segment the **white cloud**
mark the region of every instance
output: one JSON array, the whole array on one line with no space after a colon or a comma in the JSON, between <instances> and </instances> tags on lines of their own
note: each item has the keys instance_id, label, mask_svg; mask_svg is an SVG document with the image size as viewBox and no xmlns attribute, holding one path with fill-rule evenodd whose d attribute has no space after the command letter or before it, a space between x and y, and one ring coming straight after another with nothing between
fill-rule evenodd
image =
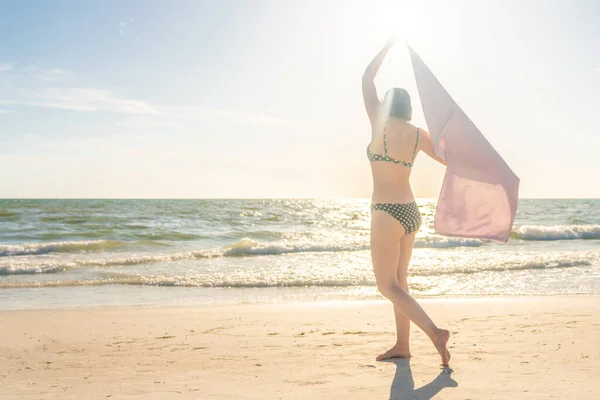
<instances>
[{"instance_id":1,"label":"white cloud","mask_svg":"<svg viewBox=\"0 0 600 400\"><path fill-rule=\"evenodd\" d=\"M215 109L206 109L206 111L222 115L232 120L233 122L242 124L249 123L259 123L271 125L297 125L294 121L287 120L279 118L261 114L251 113L238 111Z\"/></svg>"},{"instance_id":2,"label":"white cloud","mask_svg":"<svg viewBox=\"0 0 600 400\"><path fill-rule=\"evenodd\" d=\"M72 71L64 69L55 68L45 69L32 65L24 68L23 71L40 80L47 81L56 81L68 77L74 77L76 74Z\"/></svg>"},{"instance_id":3,"label":"white cloud","mask_svg":"<svg viewBox=\"0 0 600 400\"><path fill-rule=\"evenodd\" d=\"M231 123L238 124L252 124L281 125L288 126L299 125L296 121L287 120L267 115L255 113L233 110L227 110L202 107L162 107L161 113L164 117L179 120L196 121L205 120L209 118L221 118L226 120Z\"/></svg>"},{"instance_id":4,"label":"white cloud","mask_svg":"<svg viewBox=\"0 0 600 400\"><path fill-rule=\"evenodd\" d=\"M78 111L86 111L90 112L95 111L112 112L124 114L139 115L159 115L160 113L153 107L144 101L121 98L108 90L91 88L48 88L30 92L23 93L20 99L8 100L0 100L0 103L5 104L26 105L60 109Z\"/></svg>"},{"instance_id":5,"label":"white cloud","mask_svg":"<svg viewBox=\"0 0 600 400\"><path fill-rule=\"evenodd\" d=\"M241 111L196 107L163 106L153 105L144 101L120 97L113 92L105 89L91 88L43 88L33 91L21 91L15 99L0 100L0 104L24 105L84 112L108 112L136 116L120 122L119 125L125 127L148 127L179 128L196 125L200 122L212 119L222 119L229 123L242 125L253 124L290 126L299 125L296 121L287 120L267 115Z\"/></svg>"},{"instance_id":6,"label":"white cloud","mask_svg":"<svg viewBox=\"0 0 600 400\"><path fill-rule=\"evenodd\" d=\"M15 68L7 64L0 64L0 71L9 71L14 83L11 90L6 90L0 93L0 104L40 107L85 112L109 112L131 116L118 123L122 127L153 128L175 128L196 127L211 120L231 124L246 125L250 124L292 126L299 123L259 113L202 107L154 105L142 100L127 98L107 89L84 87L74 87L70 85L81 80L78 74L72 70L57 68L42 68L35 65L23 66Z\"/></svg>"},{"instance_id":7,"label":"white cloud","mask_svg":"<svg viewBox=\"0 0 600 400\"><path fill-rule=\"evenodd\" d=\"M13 111L8 109L0 109L0 114L9 114L13 113Z\"/></svg>"},{"instance_id":8,"label":"white cloud","mask_svg":"<svg viewBox=\"0 0 600 400\"><path fill-rule=\"evenodd\" d=\"M191 107L155 106L154 108L158 111L159 115L144 115L132 116L117 123L120 127L127 128L191 128L200 126L205 123L222 123L238 125L265 125L298 126L298 122L255 113L199 107Z\"/></svg>"},{"instance_id":9,"label":"white cloud","mask_svg":"<svg viewBox=\"0 0 600 400\"><path fill-rule=\"evenodd\" d=\"M46 81L56 81L65 78L72 78L76 77L75 72L66 69L54 68L41 68L35 65L30 65L14 67L12 65L0 63L0 72L8 72L10 77L17 79L36 79Z\"/></svg>"},{"instance_id":10,"label":"white cloud","mask_svg":"<svg viewBox=\"0 0 600 400\"><path fill-rule=\"evenodd\" d=\"M163 116L159 117L136 116L117 122L117 125L124 128L142 128L146 129L151 128L184 128L188 126L188 125L182 122L172 121L169 120Z\"/></svg>"}]
</instances>

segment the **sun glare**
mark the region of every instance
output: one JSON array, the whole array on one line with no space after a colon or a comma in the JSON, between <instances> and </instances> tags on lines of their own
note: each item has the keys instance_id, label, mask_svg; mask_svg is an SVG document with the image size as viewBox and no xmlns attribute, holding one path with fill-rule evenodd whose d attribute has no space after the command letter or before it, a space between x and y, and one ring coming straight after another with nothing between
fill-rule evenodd
<instances>
[{"instance_id":1,"label":"sun glare","mask_svg":"<svg viewBox=\"0 0 600 400\"><path fill-rule=\"evenodd\" d=\"M400 44L406 42L417 47L433 47L438 37L448 31L448 27L460 23L460 10L458 5L452 2L440 0L385 0L370 2L355 0L346 4L341 11L347 29L355 46L372 48L392 37Z\"/></svg>"},{"instance_id":2,"label":"sun glare","mask_svg":"<svg viewBox=\"0 0 600 400\"><path fill-rule=\"evenodd\" d=\"M418 22L419 18L416 6L417 3L412 1L387 1L376 6L375 30L378 36L389 37L394 39L399 43L413 39L419 26Z\"/></svg>"}]
</instances>

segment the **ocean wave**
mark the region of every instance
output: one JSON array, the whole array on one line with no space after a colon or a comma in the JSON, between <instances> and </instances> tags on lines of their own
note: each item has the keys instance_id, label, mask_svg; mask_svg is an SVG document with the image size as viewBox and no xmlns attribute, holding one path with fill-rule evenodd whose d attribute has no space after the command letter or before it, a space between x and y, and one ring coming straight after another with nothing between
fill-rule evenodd
<instances>
[{"instance_id":1,"label":"ocean wave","mask_svg":"<svg viewBox=\"0 0 600 400\"><path fill-rule=\"evenodd\" d=\"M7 210L0 210L0 218L9 218L16 217L20 215L18 212Z\"/></svg>"},{"instance_id":2,"label":"ocean wave","mask_svg":"<svg viewBox=\"0 0 600 400\"><path fill-rule=\"evenodd\" d=\"M75 264L83 266L129 266L143 264L148 264L162 262L169 262L183 260L189 260L207 258L220 255L213 251L191 251L189 252L167 254L137 255L126 257L114 257L103 259L78 259L74 260Z\"/></svg>"},{"instance_id":3,"label":"ocean wave","mask_svg":"<svg viewBox=\"0 0 600 400\"><path fill-rule=\"evenodd\" d=\"M519 227L514 228L511 236L516 239L536 241L568 240L581 239L600 239L600 225L560 225L552 226L524 225Z\"/></svg>"},{"instance_id":4,"label":"ocean wave","mask_svg":"<svg viewBox=\"0 0 600 400\"><path fill-rule=\"evenodd\" d=\"M52 264L39 264L35 265L14 265L0 266L0 276L15 275L45 274L56 273L64 271L69 268L65 267L67 266Z\"/></svg>"},{"instance_id":5,"label":"ocean wave","mask_svg":"<svg viewBox=\"0 0 600 400\"><path fill-rule=\"evenodd\" d=\"M0 257L34 255L38 255L52 253L70 253L86 251L89 252L97 252L128 248L142 244L145 245L165 245L159 242L147 241L129 241L107 240L92 240L88 241L76 241L54 242L36 242L6 245L0 245Z\"/></svg>"},{"instance_id":6,"label":"ocean wave","mask_svg":"<svg viewBox=\"0 0 600 400\"><path fill-rule=\"evenodd\" d=\"M484 242L483 240L475 239L455 238L449 237L445 237L430 236L420 239L415 240L414 248L444 248L467 247L477 247L481 246Z\"/></svg>"},{"instance_id":7,"label":"ocean wave","mask_svg":"<svg viewBox=\"0 0 600 400\"><path fill-rule=\"evenodd\" d=\"M190 259L197 259L217 257L237 257L263 255L274 255L296 253L319 252L358 251L369 249L369 244L363 243L331 244L327 245L312 243L291 243L287 242L261 243L247 238L241 240L234 244L220 248L206 249L175 253L144 254L100 259L83 259L75 260L74 264L90 266L105 266L132 265L174 261ZM134 247L141 244L157 246L164 246L162 242L150 241L139 241L135 242L107 240L98 240L94 241L53 242L33 243L26 243L11 245L0 245L0 257L15 256L38 255L53 253L101 252Z\"/></svg>"},{"instance_id":8,"label":"ocean wave","mask_svg":"<svg viewBox=\"0 0 600 400\"><path fill-rule=\"evenodd\" d=\"M138 239L152 240L175 241L188 241L195 240L205 237L200 235L189 233L179 232L165 231L153 229L140 229L139 226L135 228L134 227L135 233L130 234L134 237Z\"/></svg>"},{"instance_id":9,"label":"ocean wave","mask_svg":"<svg viewBox=\"0 0 600 400\"><path fill-rule=\"evenodd\" d=\"M120 285L147 286L185 287L222 288L266 288L323 287L355 287L364 286L373 287L377 284L370 274L364 277L347 277L341 276L337 279L327 276L315 276L311 278L299 278L295 276L274 276L266 279L262 274L241 276L227 277L221 274L149 275L102 272L94 278L80 280L76 279L10 282L0 282L0 288L23 288L79 286ZM563 259L531 260L503 265L498 265L480 268L476 267L453 268L442 270L433 268L421 269L417 266L413 267L412 277L432 277L448 275L485 273L494 272L562 269L594 265L593 259L571 259L567 256ZM46 273L62 271L65 267L47 265L45 271L40 267L36 270L16 272L11 273ZM410 282L410 287L423 284L423 282Z\"/></svg>"},{"instance_id":10,"label":"ocean wave","mask_svg":"<svg viewBox=\"0 0 600 400\"><path fill-rule=\"evenodd\" d=\"M247 256L262 255L273 255L294 253L317 252L333 252L360 251L369 250L370 246L367 241L358 241L342 243L307 243L289 242L285 241L279 242L262 243L246 238L244 238L236 243L219 250L215 253L225 257ZM451 238L429 236L415 241L415 247L422 248L440 248L465 247L477 247L485 243L481 240L473 239ZM211 256L215 255L214 251Z\"/></svg>"},{"instance_id":11,"label":"ocean wave","mask_svg":"<svg viewBox=\"0 0 600 400\"><path fill-rule=\"evenodd\" d=\"M255 255L273 255L294 253L317 252L361 251L369 249L369 245L364 243L333 243L329 244L309 243L278 242L270 243L262 243L246 238L245 238L232 245L221 248L221 255L225 257L250 256Z\"/></svg>"},{"instance_id":12,"label":"ocean wave","mask_svg":"<svg viewBox=\"0 0 600 400\"><path fill-rule=\"evenodd\" d=\"M176 253L169 253L137 255L126 257L115 257L103 259L82 259L73 261L78 265L93 266L115 266L145 264L161 262L166 262L221 257L236 257L259 256L314 252L327 252L368 250L368 244L336 244L328 245L306 244L296 244L284 242L276 243L260 243L250 239L243 239L234 244L220 248L198 250Z\"/></svg>"},{"instance_id":13,"label":"ocean wave","mask_svg":"<svg viewBox=\"0 0 600 400\"><path fill-rule=\"evenodd\" d=\"M413 267L412 276L435 276L459 274L472 274L490 272L519 271L542 269L559 269L586 266L590 266L594 264L594 260L585 258L573 259L567 257L564 259L549 259L531 260L519 262L515 262L503 265L496 265L480 267L454 267L446 270L442 269L423 269L419 270L418 267Z\"/></svg>"},{"instance_id":14,"label":"ocean wave","mask_svg":"<svg viewBox=\"0 0 600 400\"><path fill-rule=\"evenodd\" d=\"M40 218L42 222L55 222L69 224L80 224L88 222L88 217L81 217L66 215L45 215Z\"/></svg>"},{"instance_id":15,"label":"ocean wave","mask_svg":"<svg viewBox=\"0 0 600 400\"><path fill-rule=\"evenodd\" d=\"M79 259L74 261L77 265L90 266L119 266L145 264L220 257L240 257L263 256L318 252L348 252L369 250L369 244L363 241L356 242L324 244L314 243L302 243L282 241L262 243L248 238L244 238L232 245L219 248L194 250L185 252L135 255L123 257L113 257L101 259ZM480 246L483 242L479 240L452 238L440 238L431 237L415 242L415 247L428 248L445 248L465 246Z\"/></svg>"},{"instance_id":16,"label":"ocean wave","mask_svg":"<svg viewBox=\"0 0 600 400\"><path fill-rule=\"evenodd\" d=\"M24 282L0 282L0 289L17 288L55 287L78 286L124 285L143 286L186 287L221 288L258 288L281 287L339 287L362 286L375 286L375 280L308 280L289 279L284 281L270 280L228 280L216 279L208 277L200 278L181 276L166 276L162 275L150 276L145 276L126 274L111 274L115 276L102 278L83 280L28 281Z\"/></svg>"},{"instance_id":17,"label":"ocean wave","mask_svg":"<svg viewBox=\"0 0 600 400\"><path fill-rule=\"evenodd\" d=\"M208 248L179 253L165 254L150 254L95 260L80 261L81 265L131 265L158 262L217 257L233 257L260 256L316 252L344 252L369 250L370 246L367 239L363 239L337 242L332 241L328 243L315 238L303 241L285 240L261 242L248 238L244 238L233 244L219 248ZM140 240L92 240L37 242L30 242L14 244L0 244L0 257L39 255L54 253L109 252L122 249L133 249L140 246L159 247L170 247L168 242L157 240L157 236L164 240L164 235L153 235L147 234L148 238ZM481 246L485 241L474 239L451 238L432 236L425 236L416 240L415 247L420 248L439 248L472 247ZM177 234L176 239L190 239L194 235ZM261 232L261 236L265 236L265 232Z\"/></svg>"}]
</instances>

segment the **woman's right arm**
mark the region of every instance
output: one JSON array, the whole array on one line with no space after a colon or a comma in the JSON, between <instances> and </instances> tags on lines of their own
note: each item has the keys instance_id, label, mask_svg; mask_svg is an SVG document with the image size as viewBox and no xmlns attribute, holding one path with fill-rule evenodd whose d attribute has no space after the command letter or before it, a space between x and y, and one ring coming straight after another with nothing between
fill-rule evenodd
<instances>
[{"instance_id":1,"label":"woman's right arm","mask_svg":"<svg viewBox=\"0 0 600 400\"><path fill-rule=\"evenodd\" d=\"M420 143L420 149L433 159L437 161L445 166L447 165L446 160L438 156L435 151L435 147L431 138L430 134L426 131L422 129L419 129L421 139L419 143Z\"/></svg>"},{"instance_id":2,"label":"woman's right arm","mask_svg":"<svg viewBox=\"0 0 600 400\"><path fill-rule=\"evenodd\" d=\"M389 50L395 44L391 39L386 44L373 59L367 67L362 78L362 89L365 106L369 117L372 123L376 120L377 113L380 103L374 82L374 79L379 69Z\"/></svg>"}]
</instances>

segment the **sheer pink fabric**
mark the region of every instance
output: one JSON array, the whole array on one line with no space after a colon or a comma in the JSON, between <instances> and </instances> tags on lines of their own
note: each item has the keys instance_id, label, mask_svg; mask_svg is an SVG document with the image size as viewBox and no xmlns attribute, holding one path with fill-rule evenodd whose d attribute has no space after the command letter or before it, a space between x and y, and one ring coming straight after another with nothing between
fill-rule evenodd
<instances>
[{"instance_id":1,"label":"sheer pink fabric","mask_svg":"<svg viewBox=\"0 0 600 400\"><path fill-rule=\"evenodd\" d=\"M436 232L443 235L470 238L481 238L507 242L517 212L519 179L478 129L450 96L414 50L409 46L411 58L422 106L431 137L434 142L436 153L447 161L447 167L437 207L434 223Z\"/></svg>"}]
</instances>

